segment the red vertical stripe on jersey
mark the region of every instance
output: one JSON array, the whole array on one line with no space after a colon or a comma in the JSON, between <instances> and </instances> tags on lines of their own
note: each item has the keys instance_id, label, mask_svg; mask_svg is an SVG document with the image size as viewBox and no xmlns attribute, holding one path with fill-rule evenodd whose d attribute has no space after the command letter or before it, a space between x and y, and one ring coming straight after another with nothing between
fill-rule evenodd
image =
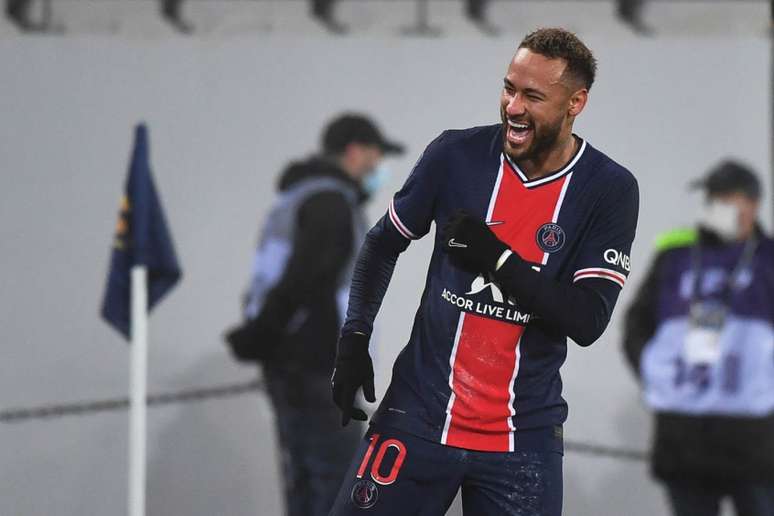
<instances>
[{"instance_id":1,"label":"red vertical stripe on jersey","mask_svg":"<svg viewBox=\"0 0 774 516\"><path fill-rule=\"evenodd\" d=\"M454 399L450 411L444 444L470 449L490 451L510 451L510 418L513 414L511 398L514 380L518 373L520 355L517 351L518 342L526 327L467 313L462 323L451 378ZM542 264L544 252L537 244L537 232L543 224L552 222L567 176L531 189L527 188L505 160L490 218L492 231L525 260Z\"/></svg>"},{"instance_id":2,"label":"red vertical stripe on jersey","mask_svg":"<svg viewBox=\"0 0 774 516\"><path fill-rule=\"evenodd\" d=\"M453 385L455 397L445 444L464 448L489 451L509 451L510 385L516 360L516 344L525 328L520 326L467 313L459 339L453 371Z\"/></svg>"}]
</instances>

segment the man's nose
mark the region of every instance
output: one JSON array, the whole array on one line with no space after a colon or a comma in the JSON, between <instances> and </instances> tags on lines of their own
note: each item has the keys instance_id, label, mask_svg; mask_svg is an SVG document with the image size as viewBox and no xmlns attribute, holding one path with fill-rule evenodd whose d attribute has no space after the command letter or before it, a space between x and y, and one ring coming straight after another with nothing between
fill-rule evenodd
<instances>
[{"instance_id":1,"label":"man's nose","mask_svg":"<svg viewBox=\"0 0 774 516\"><path fill-rule=\"evenodd\" d=\"M525 105L520 94L516 93L510 99L506 107L506 113L509 117L522 115L525 111Z\"/></svg>"}]
</instances>

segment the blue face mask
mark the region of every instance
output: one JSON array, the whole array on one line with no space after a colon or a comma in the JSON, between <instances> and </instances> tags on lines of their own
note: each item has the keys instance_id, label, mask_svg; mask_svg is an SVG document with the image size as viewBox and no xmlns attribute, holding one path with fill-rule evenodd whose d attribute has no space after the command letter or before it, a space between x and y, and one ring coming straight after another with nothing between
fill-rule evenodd
<instances>
[{"instance_id":1,"label":"blue face mask","mask_svg":"<svg viewBox=\"0 0 774 516\"><path fill-rule=\"evenodd\" d=\"M391 172L389 168L380 163L365 177L362 183L362 186L365 192L370 196L374 196L389 180L391 176Z\"/></svg>"}]
</instances>

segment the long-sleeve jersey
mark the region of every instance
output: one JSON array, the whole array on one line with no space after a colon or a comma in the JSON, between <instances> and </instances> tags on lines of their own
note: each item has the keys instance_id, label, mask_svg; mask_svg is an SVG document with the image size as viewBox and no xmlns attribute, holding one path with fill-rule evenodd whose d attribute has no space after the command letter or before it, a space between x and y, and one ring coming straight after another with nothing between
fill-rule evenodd
<instances>
[{"instance_id":1,"label":"long-sleeve jersey","mask_svg":"<svg viewBox=\"0 0 774 516\"><path fill-rule=\"evenodd\" d=\"M516 449L521 431L561 426L567 415L559 370L566 357L567 335L583 345L591 344L604 331L630 269L629 254L636 227L638 208L638 186L632 174L577 136L578 151L562 169L531 181L503 152L502 125L444 132L428 146L400 191L395 194L384 217L370 230L355 267L344 334L357 331L369 336L399 254L413 241L429 233L433 221L440 228L459 208L479 217L517 254L494 275L474 275L455 266L443 249L438 231L411 337L394 364L392 382L373 420L377 424L396 427L442 444L475 450L508 451Z\"/></svg>"}]
</instances>

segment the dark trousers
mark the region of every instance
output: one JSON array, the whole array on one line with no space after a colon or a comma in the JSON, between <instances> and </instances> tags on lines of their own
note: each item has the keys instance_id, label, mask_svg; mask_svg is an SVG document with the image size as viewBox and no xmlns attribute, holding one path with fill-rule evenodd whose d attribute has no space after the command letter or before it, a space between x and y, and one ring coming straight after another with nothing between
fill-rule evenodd
<instances>
[{"instance_id":1,"label":"dark trousers","mask_svg":"<svg viewBox=\"0 0 774 516\"><path fill-rule=\"evenodd\" d=\"M485 10L487 6L488 0L467 0L465 6L467 16L475 20L483 20L485 17Z\"/></svg>"},{"instance_id":2,"label":"dark trousers","mask_svg":"<svg viewBox=\"0 0 774 516\"><path fill-rule=\"evenodd\" d=\"M26 17L28 13L31 1L32 0L6 0L5 6L6 14L7 16L16 17Z\"/></svg>"},{"instance_id":3,"label":"dark trousers","mask_svg":"<svg viewBox=\"0 0 774 516\"><path fill-rule=\"evenodd\" d=\"M161 8L164 15L174 18L179 18L181 13L181 7L184 0L161 0Z\"/></svg>"},{"instance_id":4,"label":"dark trousers","mask_svg":"<svg viewBox=\"0 0 774 516\"><path fill-rule=\"evenodd\" d=\"M402 431L377 425L371 428L361 442L342 485L330 516L443 516L461 489L463 514L467 516L560 516L562 511L562 453L555 451L481 452L452 447L425 440Z\"/></svg>"},{"instance_id":5,"label":"dark trousers","mask_svg":"<svg viewBox=\"0 0 774 516\"><path fill-rule=\"evenodd\" d=\"M332 12L335 0L311 0L311 8L313 15L323 18L332 18Z\"/></svg>"},{"instance_id":6,"label":"dark trousers","mask_svg":"<svg viewBox=\"0 0 774 516\"><path fill-rule=\"evenodd\" d=\"M281 473L287 516L323 516L328 514L364 430L363 426L354 421L346 427L341 427L340 414L330 396L330 376L285 368L273 367L264 367L264 377L276 419L276 428L280 449Z\"/></svg>"},{"instance_id":7,"label":"dark trousers","mask_svg":"<svg viewBox=\"0 0 774 516\"><path fill-rule=\"evenodd\" d=\"M644 3L643 0L618 0L617 7L619 15L625 18L630 18L635 17L639 15Z\"/></svg>"},{"instance_id":8,"label":"dark trousers","mask_svg":"<svg viewBox=\"0 0 774 516\"><path fill-rule=\"evenodd\" d=\"M719 515L720 502L726 496L731 497L737 516L774 516L774 485L767 486L748 484L739 484L722 488L718 487L707 487L674 483L667 483L667 489L674 516L715 516Z\"/></svg>"}]
</instances>

